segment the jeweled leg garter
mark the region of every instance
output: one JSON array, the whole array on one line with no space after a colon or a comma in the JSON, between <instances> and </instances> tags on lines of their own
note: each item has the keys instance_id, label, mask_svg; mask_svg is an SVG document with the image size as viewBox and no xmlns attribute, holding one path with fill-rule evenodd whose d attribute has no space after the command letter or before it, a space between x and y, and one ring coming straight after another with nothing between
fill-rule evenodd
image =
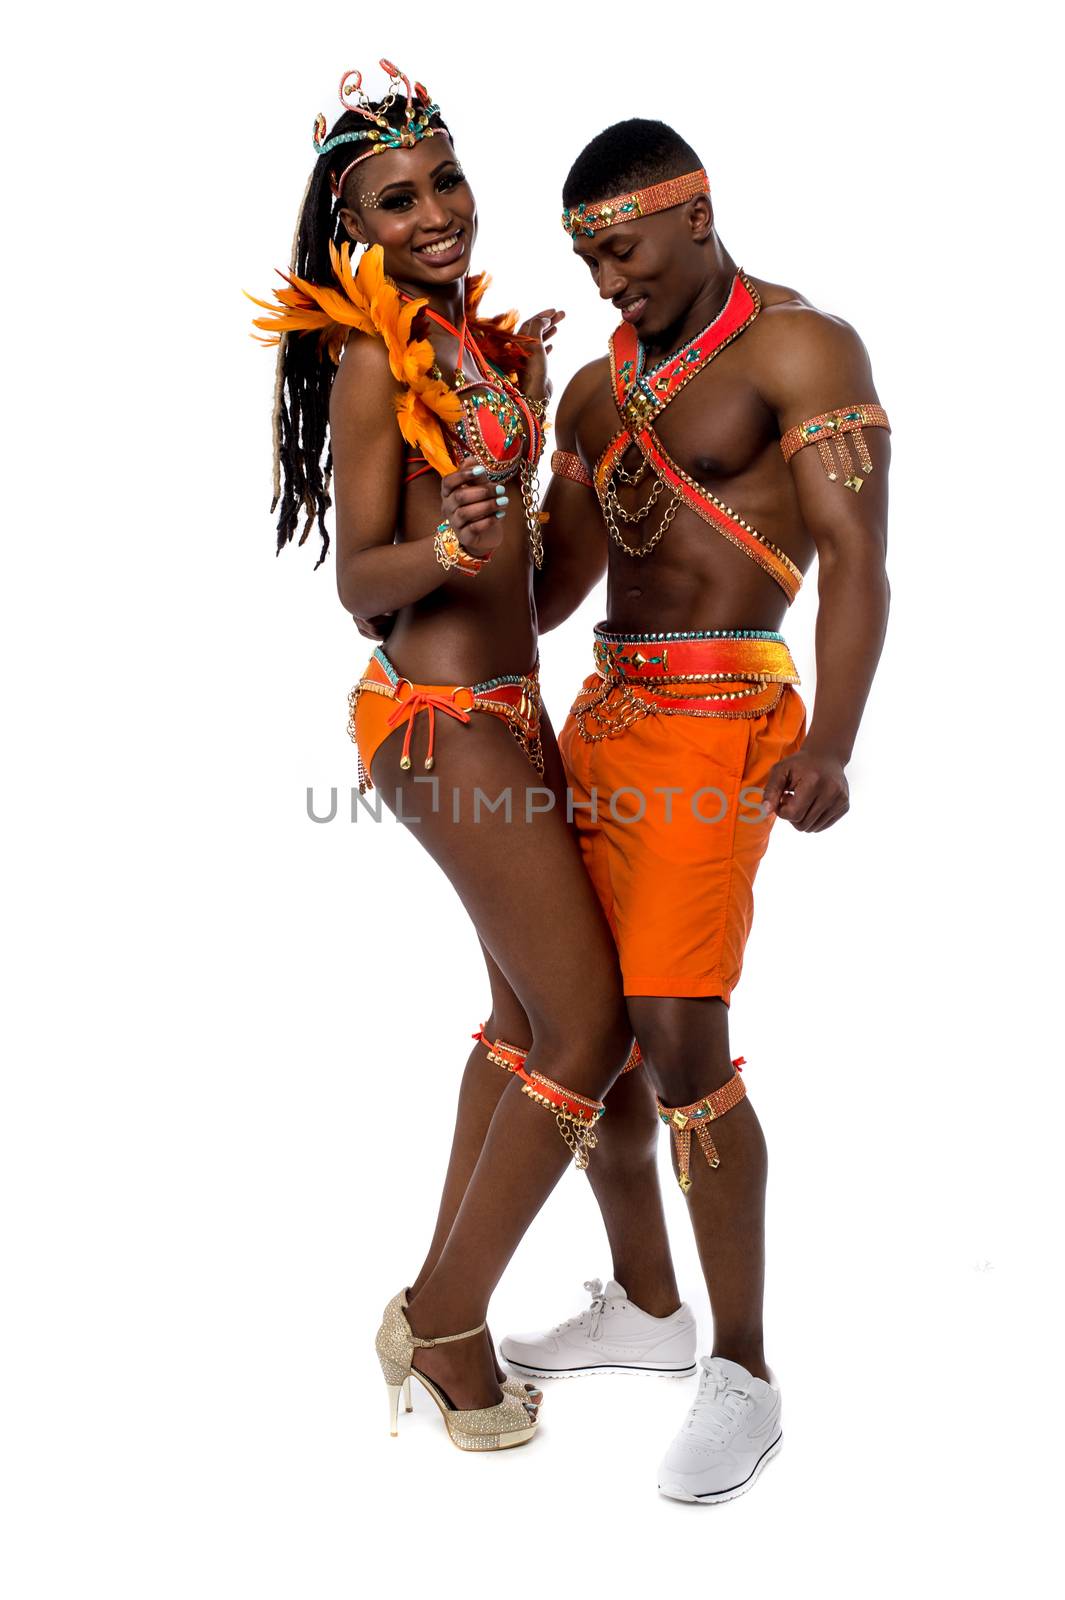
<instances>
[{"instance_id":1,"label":"jeweled leg garter","mask_svg":"<svg viewBox=\"0 0 1065 1600\"><path fill-rule=\"evenodd\" d=\"M484 1045L490 1061L511 1071L515 1071L525 1063L529 1050L508 1043L500 1039L493 1041L489 1039L483 1025L471 1036ZM635 1069L641 1064L642 1058L638 1041L634 1038L628 1055L619 1075L620 1076Z\"/></svg>"},{"instance_id":2,"label":"jeweled leg garter","mask_svg":"<svg viewBox=\"0 0 1065 1600\"><path fill-rule=\"evenodd\" d=\"M574 1163L581 1171L587 1168L591 1151L597 1144L595 1126L606 1108L604 1102L587 1098L558 1084L537 1071L530 1072L524 1067L529 1051L501 1040L489 1040L483 1025L471 1036L485 1046L489 1059L519 1077L523 1082L522 1092L539 1104L555 1112L556 1121L563 1138L574 1157ZM633 1070L641 1061L639 1046L635 1038L621 1073Z\"/></svg>"},{"instance_id":3,"label":"jeweled leg garter","mask_svg":"<svg viewBox=\"0 0 1065 1600\"><path fill-rule=\"evenodd\" d=\"M557 1083L537 1071L529 1072L523 1067L517 1067L514 1074L522 1080L522 1092L538 1104L555 1113L556 1123L564 1141L573 1154L575 1167L582 1170L587 1168L591 1151L597 1144L595 1125L606 1109L604 1102L588 1098Z\"/></svg>"},{"instance_id":4,"label":"jeweled leg garter","mask_svg":"<svg viewBox=\"0 0 1065 1600\"><path fill-rule=\"evenodd\" d=\"M503 1067L523 1080L523 1093L556 1113L556 1120L564 1140L574 1155L575 1165L582 1170L587 1168L590 1151L598 1144L593 1127L606 1108L603 1102L588 1099L568 1090L537 1072L529 1073L524 1066L529 1051L501 1040L489 1041L483 1026L472 1036L486 1046L489 1060ZM632 1061L632 1050L626 1068ZM638 1050L634 1040L633 1050Z\"/></svg>"}]
</instances>

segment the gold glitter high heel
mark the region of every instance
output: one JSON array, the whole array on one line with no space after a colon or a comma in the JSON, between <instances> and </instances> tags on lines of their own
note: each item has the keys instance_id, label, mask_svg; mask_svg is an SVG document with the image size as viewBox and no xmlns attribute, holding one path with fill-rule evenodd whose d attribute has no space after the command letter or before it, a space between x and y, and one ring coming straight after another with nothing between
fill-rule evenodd
<instances>
[{"instance_id":1,"label":"gold glitter high heel","mask_svg":"<svg viewBox=\"0 0 1065 1600\"><path fill-rule=\"evenodd\" d=\"M545 1395L539 1385L529 1381L507 1378L500 1381L500 1386L504 1395L511 1395L527 1406L535 1421ZM408 1381L404 1386L404 1400L405 1410L410 1413L413 1409ZM404 1289L400 1297L402 1309L406 1312L408 1301L408 1290Z\"/></svg>"},{"instance_id":2,"label":"gold glitter high heel","mask_svg":"<svg viewBox=\"0 0 1065 1600\"><path fill-rule=\"evenodd\" d=\"M399 1398L403 1392L406 1409L410 1410L410 1377L415 1377L435 1402L443 1418L452 1442L460 1449L472 1451L498 1450L515 1447L531 1440L537 1429L528 1404L507 1393L500 1403L484 1408L458 1409L436 1383L412 1365L414 1350L469 1338L484 1331L484 1324L462 1333L423 1340L413 1334L405 1314L405 1292L401 1291L387 1304L375 1343L389 1395L391 1432L394 1437L397 1433Z\"/></svg>"}]
</instances>

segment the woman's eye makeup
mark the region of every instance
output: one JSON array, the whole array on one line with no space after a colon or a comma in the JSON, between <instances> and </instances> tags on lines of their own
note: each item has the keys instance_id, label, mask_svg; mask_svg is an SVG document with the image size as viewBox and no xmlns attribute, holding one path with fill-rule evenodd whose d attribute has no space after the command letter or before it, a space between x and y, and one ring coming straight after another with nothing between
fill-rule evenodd
<instances>
[{"instance_id":1,"label":"woman's eye makeup","mask_svg":"<svg viewBox=\"0 0 1065 1600\"><path fill-rule=\"evenodd\" d=\"M409 209L414 203L416 197L408 192L398 192L383 197L375 203L381 208L396 211ZM439 176L436 181L437 192L449 192L466 181L465 173L457 168Z\"/></svg>"}]
</instances>

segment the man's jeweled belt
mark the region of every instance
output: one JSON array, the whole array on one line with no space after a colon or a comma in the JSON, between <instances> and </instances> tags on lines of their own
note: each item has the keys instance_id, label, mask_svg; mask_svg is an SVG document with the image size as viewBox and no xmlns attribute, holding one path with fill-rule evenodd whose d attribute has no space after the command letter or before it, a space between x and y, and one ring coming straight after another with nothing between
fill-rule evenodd
<instances>
[{"instance_id":1,"label":"man's jeweled belt","mask_svg":"<svg viewBox=\"0 0 1065 1600\"><path fill-rule=\"evenodd\" d=\"M800 684L797 668L782 635L772 630L720 630L627 634L595 629L593 647L595 670L601 682L578 696L571 710L582 738L590 742L619 735L647 715L679 715L754 719L775 706L786 684Z\"/></svg>"}]
</instances>

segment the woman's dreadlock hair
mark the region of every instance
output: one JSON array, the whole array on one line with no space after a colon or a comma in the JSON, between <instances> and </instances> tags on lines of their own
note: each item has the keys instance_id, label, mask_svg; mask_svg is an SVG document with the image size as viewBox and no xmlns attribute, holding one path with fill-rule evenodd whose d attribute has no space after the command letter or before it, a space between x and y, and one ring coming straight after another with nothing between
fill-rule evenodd
<instances>
[{"instance_id":1,"label":"woman's dreadlock hair","mask_svg":"<svg viewBox=\"0 0 1065 1600\"><path fill-rule=\"evenodd\" d=\"M330 540L323 516L331 504L332 447L328 437L328 407L335 369L315 338L282 332L278 349L273 408L274 466L272 512L278 509L277 553L292 540L302 515L306 519L298 543L303 544L316 520L323 542L315 570L325 560ZM318 285L331 285L334 280L329 254L330 241L337 246L349 238L338 214L346 199L333 197L332 182L351 161L354 147L348 142L320 155L311 173L301 204L288 267L292 274ZM403 127L405 107L402 97L375 103L369 108L385 117L390 126ZM326 137L366 129L366 118L353 111L344 111ZM438 112L430 120L430 126L449 133ZM354 176L349 174L345 187L349 200Z\"/></svg>"},{"instance_id":2,"label":"woman's dreadlock hair","mask_svg":"<svg viewBox=\"0 0 1065 1600\"><path fill-rule=\"evenodd\" d=\"M568 208L583 202L605 200L615 195L632 192L700 168L702 164L694 149L672 128L661 121L634 118L612 125L592 139L573 164L563 186L563 205Z\"/></svg>"}]
</instances>

